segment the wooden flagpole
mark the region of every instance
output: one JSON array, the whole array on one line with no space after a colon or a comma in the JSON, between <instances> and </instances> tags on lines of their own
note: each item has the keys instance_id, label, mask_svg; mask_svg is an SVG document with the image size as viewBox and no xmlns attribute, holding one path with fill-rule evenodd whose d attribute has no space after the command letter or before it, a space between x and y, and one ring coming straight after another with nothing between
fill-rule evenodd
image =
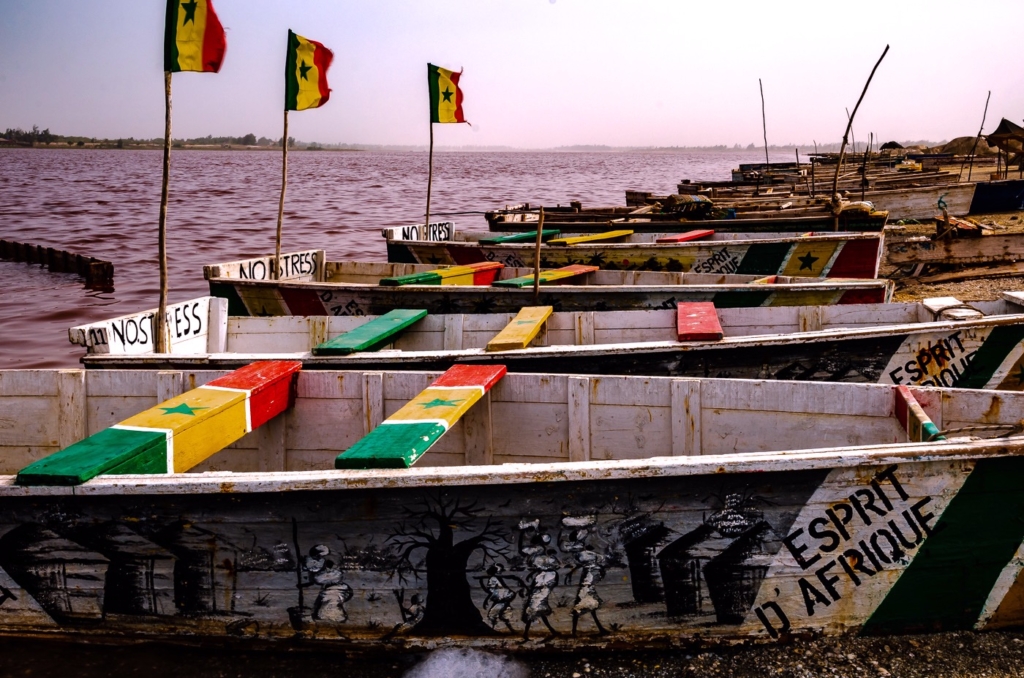
<instances>
[{"instance_id":1,"label":"wooden flagpole","mask_svg":"<svg viewBox=\"0 0 1024 678\"><path fill-rule=\"evenodd\" d=\"M287 181L288 153L288 110L285 108L284 115L283 138L282 142L283 150L282 181L277 222L274 268L272 272L272 279L276 280L280 278L281 262L281 249L283 218L283 211L285 200Z\"/></svg>"},{"instance_id":2,"label":"wooden flagpole","mask_svg":"<svg viewBox=\"0 0 1024 678\"><path fill-rule=\"evenodd\" d=\"M433 155L434 138L433 130L433 122L429 124L430 132L428 170L428 181L426 205L425 218L424 225L426 230L430 222L430 210L432 179Z\"/></svg>"},{"instance_id":3,"label":"wooden flagpole","mask_svg":"<svg viewBox=\"0 0 1024 678\"><path fill-rule=\"evenodd\" d=\"M539 213L539 220L537 230L535 249L533 293L533 303L536 307L539 297L539 277L541 253L542 235L544 220L544 209L542 204Z\"/></svg>"},{"instance_id":4,"label":"wooden flagpole","mask_svg":"<svg viewBox=\"0 0 1024 678\"><path fill-rule=\"evenodd\" d=\"M169 349L167 340L166 313L168 290L168 274L166 244L166 229L169 182L169 171L171 143L171 86L172 74L169 70L164 72L165 95L165 134L163 154L163 169L161 199L158 227L160 280L160 292L159 303L154 325L154 348L156 353L167 353Z\"/></svg>"},{"instance_id":5,"label":"wooden flagpole","mask_svg":"<svg viewBox=\"0 0 1024 678\"><path fill-rule=\"evenodd\" d=\"M839 231L839 216L841 209L841 200L838 194L838 183L840 171L846 148L851 131L854 118L877 69L889 50L889 45L886 45L885 49L871 71L852 113L848 117L848 124L843 136L832 187L831 203L834 231Z\"/></svg>"},{"instance_id":6,"label":"wooden flagpole","mask_svg":"<svg viewBox=\"0 0 1024 678\"><path fill-rule=\"evenodd\" d=\"M768 144L767 143L766 125L765 106L763 91L763 87L760 77L759 80L759 85L762 107L762 118L763 132L765 147L765 157L766 161L765 172L769 172Z\"/></svg>"}]
</instances>

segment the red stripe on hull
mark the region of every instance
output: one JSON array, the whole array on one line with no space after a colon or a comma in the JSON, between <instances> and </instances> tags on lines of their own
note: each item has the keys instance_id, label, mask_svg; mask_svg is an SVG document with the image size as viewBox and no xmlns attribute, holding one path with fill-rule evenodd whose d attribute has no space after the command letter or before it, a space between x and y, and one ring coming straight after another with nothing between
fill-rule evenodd
<instances>
[{"instance_id":1,"label":"red stripe on hull","mask_svg":"<svg viewBox=\"0 0 1024 678\"><path fill-rule=\"evenodd\" d=\"M288 308L290 314L301 316L320 316L329 314L321 299L315 291L295 288L281 287L279 291L283 300Z\"/></svg>"},{"instance_id":2,"label":"red stripe on hull","mask_svg":"<svg viewBox=\"0 0 1024 678\"><path fill-rule=\"evenodd\" d=\"M878 273L879 247L882 241L878 238L857 240L849 240L844 243L841 250L826 277L831 278L876 278Z\"/></svg>"}]
</instances>

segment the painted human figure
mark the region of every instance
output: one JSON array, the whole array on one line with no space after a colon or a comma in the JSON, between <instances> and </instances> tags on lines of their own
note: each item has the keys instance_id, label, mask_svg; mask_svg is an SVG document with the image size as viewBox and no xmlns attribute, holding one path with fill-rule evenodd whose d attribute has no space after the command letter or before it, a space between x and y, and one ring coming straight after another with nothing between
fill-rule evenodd
<instances>
[{"instance_id":1,"label":"painted human figure","mask_svg":"<svg viewBox=\"0 0 1024 678\"><path fill-rule=\"evenodd\" d=\"M347 622L348 616L345 605L353 596L352 588L343 581L343 572L336 562L329 558L331 551L327 546L321 544L311 548L308 556L304 558L303 567L310 575L312 584L320 585L321 589L314 603L312 616L315 621L342 623Z\"/></svg>"},{"instance_id":2,"label":"painted human figure","mask_svg":"<svg viewBox=\"0 0 1024 678\"><path fill-rule=\"evenodd\" d=\"M525 602L522 614L524 625L523 641L529 640L529 631L533 623L539 618L549 630L552 637L559 635L550 623L548 617L552 612L549 599L553 590L558 584L558 570L561 565L557 558L554 549L548 548L551 542L550 535L540 532L538 520L520 522L519 552L526 558L527 576Z\"/></svg>"},{"instance_id":3,"label":"painted human figure","mask_svg":"<svg viewBox=\"0 0 1024 678\"><path fill-rule=\"evenodd\" d=\"M492 628L496 629L499 622L503 623L510 632L514 632L512 625L512 604L517 594L508 584L506 580L514 581L520 590L525 587L525 583L517 577L504 573L504 566L499 563L493 563L487 570L487 576L478 578L483 589L487 594L483 606L487 614L488 620Z\"/></svg>"},{"instance_id":4,"label":"painted human figure","mask_svg":"<svg viewBox=\"0 0 1024 678\"><path fill-rule=\"evenodd\" d=\"M605 577L605 556L587 547L587 540L590 534L590 528L596 521L595 517L590 516L583 518L567 517L562 519L563 527L572 528L566 537L561 540L560 547L563 552L572 554L575 564L565 577L565 585L570 584L574 575L580 571L580 576L572 611L572 635L576 636L579 618L586 614L590 614L601 636L608 633L599 620L597 613L603 602L598 593L596 584Z\"/></svg>"},{"instance_id":5,"label":"painted human figure","mask_svg":"<svg viewBox=\"0 0 1024 678\"><path fill-rule=\"evenodd\" d=\"M405 603L405 589L399 589L394 591L395 598L397 600L402 621L394 626L381 640L386 640L398 634L409 630L416 626L425 617L426 607L423 598L420 594L413 594L408 604Z\"/></svg>"}]
</instances>

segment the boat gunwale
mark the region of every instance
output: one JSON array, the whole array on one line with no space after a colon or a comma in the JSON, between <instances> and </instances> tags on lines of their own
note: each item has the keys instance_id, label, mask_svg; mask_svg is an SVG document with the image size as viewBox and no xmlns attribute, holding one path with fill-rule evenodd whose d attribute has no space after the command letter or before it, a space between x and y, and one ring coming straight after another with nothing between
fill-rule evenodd
<instances>
[{"instance_id":1,"label":"boat gunwale","mask_svg":"<svg viewBox=\"0 0 1024 678\"><path fill-rule=\"evenodd\" d=\"M683 352L776 346L806 345L840 340L849 341L887 337L902 334L920 334L1024 324L1024 313L993 315L977 319L908 323L850 328L835 328L811 331L754 335L727 336L718 341L640 341L593 344L556 344L488 353L485 348L426 350L397 349L349 354L344 356L314 356L310 350L291 352L234 352L179 354L86 354L79 360L87 367L112 368L152 361L160 364L203 365L219 361L285 360L298 359L311 366L334 366L342 363L356 370L361 363L377 363L387 361L427 362L438 359L469 360L486 357L488 362L500 362L501 357L551 358L568 355L592 355Z\"/></svg>"},{"instance_id":2,"label":"boat gunwale","mask_svg":"<svg viewBox=\"0 0 1024 678\"><path fill-rule=\"evenodd\" d=\"M877 466L906 463L951 462L1024 455L1024 436L1001 439L953 439L940 443L892 443L851 447L684 456L662 456L639 459L535 463L511 463L488 466L428 466L403 469L290 471L280 472L215 472L142 475L105 475L76 486L24 486L15 484L16 475L0 476L0 497L184 495L228 494L233 495L278 492L508 485L549 482L570 482L816 470L844 467ZM779 468L765 467L777 463Z\"/></svg>"}]
</instances>

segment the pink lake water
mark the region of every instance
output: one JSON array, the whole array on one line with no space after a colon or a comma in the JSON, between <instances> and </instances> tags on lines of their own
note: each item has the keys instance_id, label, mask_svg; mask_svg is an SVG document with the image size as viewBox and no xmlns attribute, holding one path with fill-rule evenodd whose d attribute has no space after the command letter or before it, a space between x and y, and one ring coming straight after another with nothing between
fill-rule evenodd
<instances>
[{"instance_id":1,"label":"pink lake water","mask_svg":"<svg viewBox=\"0 0 1024 678\"><path fill-rule=\"evenodd\" d=\"M0 369L74 367L85 350L67 342L67 328L158 306L157 222L160 196L161 152L136 150L4 149L0 151L0 238L63 249L112 262L116 268L113 292L89 291L77 275L52 273L37 265L0 260ZM728 180L730 170L742 162L758 162L762 152L647 152L595 153L529 152L436 152L431 214L455 222L457 228L486 228L482 211L517 203L623 205L625 189L672 193L680 178ZM282 156L274 151L173 151L168 216L169 304L209 293L201 266L273 253ZM379 228L423 222L428 160L426 152L302 152L291 152L282 250L325 249L329 259L385 260L385 246Z\"/></svg>"}]
</instances>

